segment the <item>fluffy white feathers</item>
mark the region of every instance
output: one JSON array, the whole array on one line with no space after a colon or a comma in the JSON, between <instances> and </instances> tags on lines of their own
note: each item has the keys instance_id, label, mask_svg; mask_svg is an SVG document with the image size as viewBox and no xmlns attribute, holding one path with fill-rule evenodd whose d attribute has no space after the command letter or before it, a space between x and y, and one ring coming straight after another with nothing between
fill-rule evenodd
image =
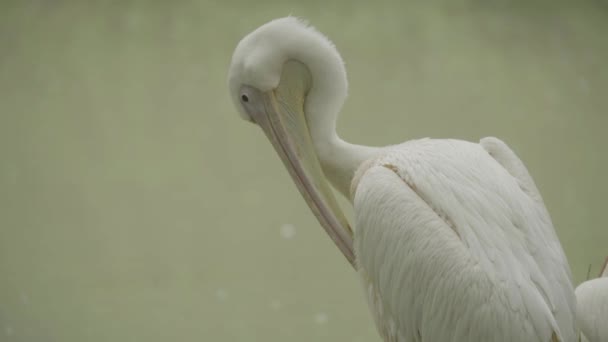
<instances>
[{"instance_id":1,"label":"fluffy white feathers","mask_svg":"<svg viewBox=\"0 0 608 342\"><path fill-rule=\"evenodd\" d=\"M424 139L398 145L374 162L362 176L354 200L356 220L355 229L355 250L363 280L378 327L386 341L551 341L553 335L563 342L573 342L577 339L574 320L575 302L568 264L539 195L530 195L531 179L516 176L528 173L519 160L503 160L504 165L516 165L509 170L495 159L480 145L463 141ZM493 137L503 157L517 158L504 143Z\"/></svg>"},{"instance_id":2,"label":"fluffy white feathers","mask_svg":"<svg viewBox=\"0 0 608 342\"><path fill-rule=\"evenodd\" d=\"M581 331L589 342L608 342L608 257L604 264L604 268L599 278L593 279L582 283L576 288L577 308L577 318Z\"/></svg>"}]
</instances>

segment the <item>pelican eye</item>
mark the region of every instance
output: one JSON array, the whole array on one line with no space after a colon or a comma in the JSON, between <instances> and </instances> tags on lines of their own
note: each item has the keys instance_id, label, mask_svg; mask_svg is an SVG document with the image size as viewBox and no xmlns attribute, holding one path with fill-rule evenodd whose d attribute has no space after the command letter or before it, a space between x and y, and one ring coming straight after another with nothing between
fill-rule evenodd
<instances>
[{"instance_id":1,"label":"pelican eye","mask_svg":"<svg viewBox=\"0 0 608 342\"><path fill-rule=\"evenodd\" d=\"M246 94L242 94L241 96L241 100L244 102L248 102L249 100L248 96Z\"/></svg>"}]
</instances>

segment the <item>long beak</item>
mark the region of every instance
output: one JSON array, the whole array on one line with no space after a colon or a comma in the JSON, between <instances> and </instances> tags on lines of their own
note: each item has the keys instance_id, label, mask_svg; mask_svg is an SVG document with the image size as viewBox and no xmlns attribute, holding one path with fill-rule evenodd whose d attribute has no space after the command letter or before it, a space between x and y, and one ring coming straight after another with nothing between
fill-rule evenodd
<instances>
[{"instance_id":1,"label":"long beak","mask_svg":"<svg viewBox=\"0 0 608 342\"><path fill-rule=\"evenodd\" d=\"M304 113L304 103L307 91L310 87L310 75L307 68L298 62L289 61L284 65L280 83L277 88L262 94L263 102L263 107L255 113L253 119L263 130L282 160L306 202L328 234L353 267L355 267L352 232L345 216L338 204L323 171L313 145Z\"/></svg>"}]
</instances>

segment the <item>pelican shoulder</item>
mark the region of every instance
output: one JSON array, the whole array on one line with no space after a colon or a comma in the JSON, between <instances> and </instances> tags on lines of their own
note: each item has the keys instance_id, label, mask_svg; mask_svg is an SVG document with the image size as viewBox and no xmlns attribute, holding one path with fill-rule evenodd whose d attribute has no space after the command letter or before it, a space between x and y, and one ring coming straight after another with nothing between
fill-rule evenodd
<instances>
[{"instance_id":1,"label":"pelican shoulder","mask_svg":"<svg viewBox=\"0 0 608 342\"><path fill-rule=\"evenodd\" d=\"M378 291L373 297L382 300L383 317L399 317L398 326L409 334L419 334L441 341L449 335L439 336L439 332L462 333L455 340L493 340L507 337L520 341L550 341L553 334L563 341L573 341L575 337L574 315L575 303L568 265L544 206L522 190L517 180L480 145L460 140L423 139L392 147L389 152L367 164L359 179L354 198L355 215L354 242L357 263L370 281L366 286ZM486 328L502 329L502 334ZM389 286L398 282L402 287ZM374 247L383 245L381 251Z\"/></svg>"}]
</instances>

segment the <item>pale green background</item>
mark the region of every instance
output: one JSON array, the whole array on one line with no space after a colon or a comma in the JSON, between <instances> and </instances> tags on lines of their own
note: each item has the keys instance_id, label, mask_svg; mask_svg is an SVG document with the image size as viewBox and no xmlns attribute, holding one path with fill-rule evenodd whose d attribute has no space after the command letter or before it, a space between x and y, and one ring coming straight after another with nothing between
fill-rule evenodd
<instances>
[{"instance_id":1,"label":"pale green background","mask_svg":"<svg viewBox=\"0 0 608 342\"><path fill-rule=\"evenodd\" d=\"M566 5L548 1L468 1L375 3L371 1L240 1L23 1L0 2L0 341L378 341L358 280L312 216L260 129L241 121L227 96L226 75L232 50L240 38L267 20L292 13L307 18L335 41L346 62L351 80L350 97L339 122L339 133L349 141L380 146L423 136L471 139L494 135L506 140L526 163L542 191L578 283L583 280L591 262L594 275L607 252L608 229L604 215L608 193L606 140L608 95L608 5L600 1ZM280 237L280 226L293 223L297 233L291 240Z\"/></svg>"}]
</instances>

